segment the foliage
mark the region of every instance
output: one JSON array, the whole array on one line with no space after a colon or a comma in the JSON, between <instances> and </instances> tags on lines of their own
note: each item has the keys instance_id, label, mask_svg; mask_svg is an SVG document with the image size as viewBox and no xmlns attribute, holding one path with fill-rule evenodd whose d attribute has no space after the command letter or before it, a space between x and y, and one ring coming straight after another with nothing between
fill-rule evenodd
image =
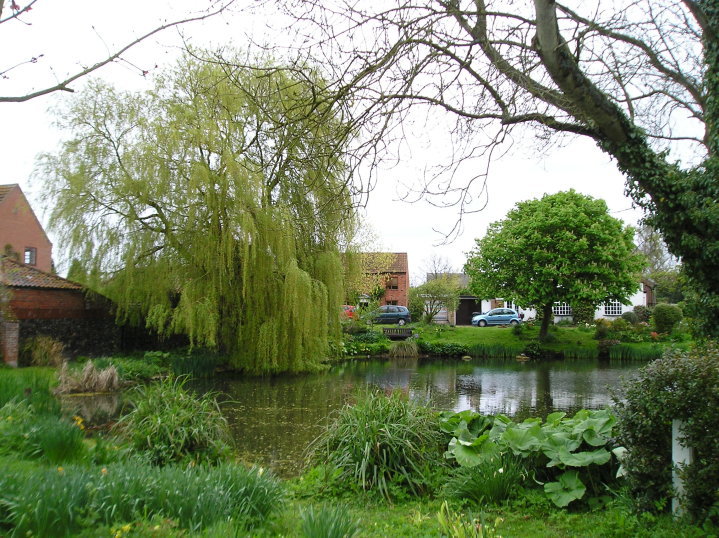
<instances>
[{"instance_id":1,"label":"foliage","mask_svg":"<svg viewBox=\"0 0 719 538\"><path fill-rule=\"evenodd\" d=\"M96 369L101 370L105 369L111 366L115 368L121 381L126 382L148 381L166 372L166 368L158 363L144 358L116 357L101 357L93 361Z\"/></svg>"},{"instance_id":2,"label":"foliage","mask_svg":"<svg viewBox=\"0 0 719 538\"><path fill-rule=\"evenodd\" d=\"M590 324L594 323L596 309L594 303L580 302L576 302L572 304L572 317L574 325Z\"/></svg>"},{"instance_id":3,"label":"foliage","mask_svg":"<svg viewBox=\"0 0 719 538\"><path fill-rule=\"evenodd\" d=\"M56 393L61 394L99 392L113 392L119 390L120 384L120 379L117 369L112 365L101 370L97 369L92 361L87 361L81 370L75 369L71 369L67 362L64 362L58 374L59 383L56 389Z\"/></svg>"},{"instance_id":4,"label":"foliage","mask_svg":"<svg viewBox=\"0 0 719 538\"><path fill-rule=\"evenodd\" d=\"M32 367L28 368L9 369L0 371L0 407L11 401L23 401L31 404L35 412L55 414L59 414L59 405L51 392L51 388L56 382L57 372L53 369L44 369Z\"/></svg>"},{"instance_id":5,"label":"foliage","mask_svg":"<svg viewBox=\"0 0 719 538\"><path fill-rule=\"evenodd\" d=\"M354 485L366 490L377 490L385 499L407 490L415 494L427 493L431 485L430 476L442 465L441 452L442 437L439 431L437 415L427 407L414 404L398 393L387 395L377 392L372 392L363 396L353 405L347 405L338 412L329 426L312 444L310 451L310 461L317 463L327 463L341 470L342 476L348 485Z\"/></svg>"},{"instance_id":6,"label":"foliage","mask_svg":"<svg viewBox=\"0 0 719 538\"><path fill-rule=\"evenodd\" d=\"M359 521L353 519L347 512L347 508L339 505L333 506L323 506L317 509L312 506L300 511L302 535L307 538L352 538L361 532L361 527Z\"/></svg>"},{"instance_id":7,"label":"foliage","mask_svg":"<svg viewBox=\"0 0 719 538\"><path fill-rule=\"evenodd\" d=\"M455 513L449 509L448 503L445 500L436 516L442 535L451 538L502 538L496 533L497 528L501 522L501 518L497 518L493 524L486 524L479 519L470 517L468 522L461 514Z\"/></svg>"},{"instance_id":8,"label":"foliage","mask_svg":"<svg viewBox=\"0 0 719 538\"><path fill-rule=\"evenodd\" d=\"M390 347L389 353L390 357L397 358L409 358L418 357L419 353L419 347L416 340L412 338L393 342Z\"/></svg>"},{"instance_id":9,"label":"foliage","mask_svg":"<svg viewBox=\"0 0 719 538\"><path fill-rule=\"evenodd\" d=\"M129 463L109 465L105 467L70 466L54 468L41 467L26 473L4 473L0 478L0 483L6 503L0 510L0 521L5 520L15 535L66 536L85 528L91 529L100 524L122 523L155 516L175 519L182 528L198 531L218 521L234 519L250 526L260 523L279 507L283 497L283 489L279 481L261 469L229 465L187 468L171 466L160 468L134 461Z\"/></svg>"},{"instance_id":10,"label":"foliage","mask_svg":"<svg viewBox=\"0 0 719 538\"><path fill-rule=\"evenodd\" d=\"M465 345L449 342L441 342L435 343L419 340L418 347L422 353L435 356L462 356L470 354L470 349Z\"/></svg>"},{"instance_id":11,"label":"foliage","mask_svg":"<svg viewBox=\"0 0 719 538\"><path fill-rule=\"evenodd\" d=\"M716 426L716 410L719 403L719 350L714 343L688 352L674 351L640 369L639 374L623 383L622 392L615 397L615 409L618 419L618 436L628 451L624 463L631 493L641 510L656 510L659 503L669 498L671 490L671 420L682 420L685 424L682 434L683 442L694 449L694 463L682 470L687 494L684 501L691 514L700 519L705 517L716 500L716 493L719 489L719 437Z\"/></svg>"},{"instance_id":12,"label":"foliage","mask_svg":"<svg viewBox=\"0 0 719 538\"><path fill-rule=\"evenodd\" d=\"M678 322L682 320L683 314L681 308L676 305L664 304L662 303L655 306L652 313L652 321L657 332L662 333L669 333Z\"/></svg>"},{"instance_id":13,"label":"foliage","mask_svg":"<svg viewBox=\"0 0 719 538\"><path fill-rule=\"evenodd\" d=\"M21 363L36 366L49 366L58 367L63 363L64 357L63 355L64 347L63 343L49 336L43 335L39 335L25 340L21 346L19 359Z\"/></svg>"},{"instance_id":14,"label":"foliage","mask_svg":"<svg viewBox=\"0 0 719 538\"><path fill-rule=\"evenodd\" d=\"M117 432L127 439L134 449L145 453L151 462L158 465L167 465L173 463L217 463L225 459L229 453L229 429L212 392L196 397L185 388L187 378L177 377L168 377L156 383L136 388L131 398L134 408L120 419L116 426Z\"/></svg>"},{"instance_id":15,"label":"foliage","mask_svg":"<svg viewBox=\"0 0 719 538\"><path fill-rule=\"evenodd\" d=\"M360 304L360 299L369 296L372 302L382 300L386 288L388 275L397 258L396 253L386 252L371 252L368 248L376 247L378 240L371 231L365 228L361 228L357 231L360 237L355 236L350 250L344 254L343 259L345 268L347 296L350 304Z\"/></svg>"},{"instance_id":16,"label":"foliage","mask_svg":"<svg viewBox=\"0 0 719 538\"><path fill-rule=\"evenodd\" d=\"M476 466L461 466L453 470L447 479L442 491L449 497L461 500L468 500L476 504L489 503L498 503L514 497L520 494L522 485L529 477L520 458L510 453L505 453L482 461Z\"/></svg>"},{"instance_id":17,"label":"foliage","mask_svg":"<svg viewBox=\"0 0 719 538\"><path fill-rule=\"evenodd\" d=\"M423 284L412 289L411 294L412 299L410 303L414 303L414 308L417 309L416 303L422 302L422 317L413 319L422 319L427 323L431 323L436 315L444 308L449 312L455 311L459 305L460 283L456 275L436 275L435 277L428 280Z\"/></svg>"},{"instance_id":18,"label":"foliage","mask_svg":"<svg viewBox=\"0 0 719 538\"><path fill-rule=\"evenodd\" d=\"M658 303L663 303L676 304L685 300L685 293L687 285L686 278L682 273L681 266L675 268L653 272L648 275L656 284L655 289L655 298Z\"/></svg>"},{"instance_id":19,"label":"foliage","mask_svg":"<svg viewBox=\"0 0 719 538\"><path fill-rule=\"evenodd\" d=\"M611 467L611 454L609 450L614 448L612 439L615 417L606 410L596 411L581 410L571 418L567 418L565 413L557 412L550 414L544 423L539 419L529 419L517 424L504 416L488 417L467 409L458 413L448 412L441 413L441 429L451 437L445 457L452 459L461 467L475 467L509 454L522 458L525 467L535 473L535 479L544 483L544 491L556 506L564 507L575 500L583 498L589 484L591 498L605 493L600 488L601 482L608 483L615 477Z\"/></svg>"},{"instance_id":20,"label":"foliage","mask_svg":"<svg viewBox=\"0 0 719 538\"><path fill-rule=\"evenodd\" d=\"M637 316L638 322L642 322L649 323L653 309L654 308L643 305L633 305L633 311Z\"/></svg>"},{"instance_id":21,"label":"foliage","mask_svg":"<svg viewBox=\"0 0 719 538\"><path fill-rule=\"evenodd\" d=\"M186 333L193 344L228 353L234 366L253 373L314 370L329 353L329 340L339 341L339 308L344 299L343 266L338 248L350 235L355 221L340 148L350 133L328 101L321 98L327 87L313 70L286 71L264 62L261 71L246 67L240 53L225 59L235 67L224 69L215 62L200 62L188 53L174 69L157 76L155 89L141 94L122 93L96 82L72 99L60 114L60 124L71 134L57 155L44 155L40 166L52 207L51 224L69 250L87 268L88 284L116 302L119 322L143 323L163 336Z\"/></svg>"},{"instance_id":22,"label":"foliage","mask_svg":"<svg viewBox=\"0 0 719 538\"><path fill-rule=\"evenodd\" d=\"M634 325L638 323L639 322L639 318L637 314L635 312L631 311L627 311L627 312L622 313L621 318L628 322L629 324Z\"/></svg>"},{"instance_id":23,"label":"foliage","mask_svg":"<svg viewBox=\"0 0 719 538\"><path fill-rule=\"evenodd\" d=\"M629 295L636 290L644 259L634 251L633 229L624 227L621 221L609 215L606 203L570 190L519 203L508 214L504 220L492 223L485 237L476 240L476 247L469 255L464 271L471 276L471 288L478 297L501 297L522 304L534 304L544 313L539 338L547 336L552 305L557 302L598 304L608 300L626 301Z\"/></svg>"}]
</instances>

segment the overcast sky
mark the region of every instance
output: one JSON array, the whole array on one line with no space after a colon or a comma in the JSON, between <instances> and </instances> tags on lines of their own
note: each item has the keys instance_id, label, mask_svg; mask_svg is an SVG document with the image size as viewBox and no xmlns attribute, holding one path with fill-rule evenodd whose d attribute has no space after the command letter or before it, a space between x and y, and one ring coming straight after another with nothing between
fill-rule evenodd
<instances>
[{"instance_id":1,"label":"overcast sky","mask_svg":"<svg viewBox=\"0 0 719 538\"><path fill-rule=\"evenodd\" d=\"M422 201L412 204L397 201L405 191L401 185L411 184L423 176L425 167L433 165L431 148L416 148L397 166L379 171L377 185L364 212L386 250L408 253L412 282L420 283L426 260L432 255L445 257L459 271L476 238L483 235L489 223L501 219L517 202L572 188L578 191L606 201L612 214L634 225L641 214L624 195L624 180L612 162L589 141L580 139L571 141L564 147L540 156L533 145L515 146L512 153L493 165L488 181L488 202L484 211L465 216L461 235L450 244L442 245L442 231L449 231L457 218L456 208L437 209ZM24 19L28 24L11 22L0 25L1 72L34 56L39 58L38 63L20 66L6 73L7 79L0 79L0 96L25 93L101 59L106 50L114 49L155 26L164 19L178 19L202 2L188 0L107 2L94 0L76 0L71 3L39 0ZM30 199L41 220L46 221L38 200L42 184L31 177L36 155L41 152L54 150L61 135L52 126L52 116L46 110L65 95L56 94L20 104L0 104L0 160L3 164L1 183L19 183ZM130 63L121 62L104 68L95 75L123 87L140 90L147 83L140 73L172 60L179 53L179 33L171 30L150 40L127 55ZM212 46L232 41L238 47L245 42L244 31L253 31L261 37L264 31L261 18L235 13L202 23L194 23L183 28L184 37L197 45ZM55 258L64 247L55 241Z\"/></svg>"}]
</instances>

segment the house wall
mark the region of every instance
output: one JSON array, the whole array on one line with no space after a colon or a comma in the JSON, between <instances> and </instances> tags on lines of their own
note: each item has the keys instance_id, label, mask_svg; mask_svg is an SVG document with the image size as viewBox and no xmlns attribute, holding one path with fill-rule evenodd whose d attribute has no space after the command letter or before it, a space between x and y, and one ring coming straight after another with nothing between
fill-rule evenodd
<instances>
[{"instance_id":1,"label":"house wall","mask_svg":"<svg viewBox=\"0 0 719 538\"><path fill-rule=\"evenodd\" d=\"M388 273L388 279L392 277L397 277L398 281L398 289L385 289L385 293L381 303L383 305L390 304L391 301L396 301L396 304L402 306L408 306L409 277L407 273Z\"/></svg>"},{"instance_id":2,"label":"house wall","mask_svg":"<svg viewBox=\"0 0 719 538\"><path fill-rule=\"evenodd\" d=\"M10 308L18 320L35 319L60 319L64 318L79 319L95 316L94 312L86 308L84 295L82 290L59 290L36 288L23 289L14 287L10 301Z\"/></svg>"},{"instance_id":3,"label":"house wall","mask_svg":"<svg viewBox=\"0 0 719 538\"><path fill-rule=\"evenodd\" d=\"M52 244L47 237L41 225L21 190L17 187L9 191L0 205L0 252L4 251L5 245L10 245L19 256L19 261L23 261L24 252L26 247L36 247L36 263L34 267L47 272L51 272L52 266Z\"/></svg>"}]
</instances>

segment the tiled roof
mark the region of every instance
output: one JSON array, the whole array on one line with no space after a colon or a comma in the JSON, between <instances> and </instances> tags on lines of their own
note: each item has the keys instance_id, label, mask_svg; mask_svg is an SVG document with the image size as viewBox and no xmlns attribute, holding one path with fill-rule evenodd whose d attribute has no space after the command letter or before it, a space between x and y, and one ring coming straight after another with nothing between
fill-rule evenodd
<instances>
[{"instance_id":1,"label":"tiled roof","mask_svg":"<svg viewBox=\"0 0 719 538\"><path fill-rule=\"evenodd\" d=\"M14 188L18 186L17 184L9 184L5 185L0 185L0 202L2 202L7 194Z\"/></svg>"},{"instance_id":2,"label":"tiled roof","mask_svg":"<svg viewBox=\"0 0 719 538\"><path fill-rule=\"evenodd\" d=\"M407 253L367 253L367 256L371 257L375 257L382 260L382 256L392 254L393 258L392 262L388 267L376 268L372 268L373 271L377 271L383 273L408 273L408 260Z\"/></svg>"},{"instance_id":3,"label":"tiled roof","mask_svg":"<svg viewBox=\"0 0 719 538\"><path fill-rule=\"evenodd\" d=\"M34 288L57 289L71 289L80 290L84 288L81 285L55 275L50 274L19 262L5 256L0 257L0 283L10 287Z\"/></svg>"}]
</instances>

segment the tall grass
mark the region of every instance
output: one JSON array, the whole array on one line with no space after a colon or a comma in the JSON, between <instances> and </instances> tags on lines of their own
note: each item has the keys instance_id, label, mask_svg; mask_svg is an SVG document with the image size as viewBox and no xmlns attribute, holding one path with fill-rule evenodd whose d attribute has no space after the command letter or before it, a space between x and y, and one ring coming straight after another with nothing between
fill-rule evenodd
<instances>
[{"instance_id":1,"label":"tall grass","mask_svg":"<svg viewBox=\"0 0 719 538\"><path fill-rule=\"evenodd\" d=\"M301 525L302 535L307 538L352 538L360 532L361 528L357 520L353 520L348 512L346 507L338 506L323 506L317 509L311 506L300 512Z\"/></svg>"},{"instance_id":2,"label":"tall grass","mask_svg":"<svg viewBox=\"0 0 719 538\"><path fill-rule=\"evenodd\" d=\"M229 428L212 393L208 393L202 396L195 396L185 388L186 378L174 378L170 377L150 385L138 387L131 396L134 409L118 421L116 431L129 441L134 449L145 453L154 464L163 465L175 462L216 463L228 457L230 439Z\"/></svg>"},{"instance_id":3,"label":"tall grass","mask_svg":"<svg viewBox=\"0 0 719 538\"><path fill-rule=\"evenodd\" d=\"M619 344L609 348L609 359L628 360L632 360L649 361L661 358L663 355L663 349L659 346L641 347Z\"/></svg>"},{"instance_id":4,"label":"tall grass","mask_svg":"<svg viewBox=\"0 0 719 538\"><path fill-rule=\"evenodd\" d=\"M408 339L394 342L390 345L389 356L395 358L415 358L419 356L419 347L415 339Z\"/></svg>"},{"instance_id":5,"label":"tall grass","mask_svg":"<svg viewBox=\"0 0 719 538\"><path fill-rule=\"evenodd\" d=\"M31 404L37 413L59 414L60 410L59 403L50 391L56 382L56 373L55 369L39 368L20 368L18 369L0 369L0 408L12 400L22 400Z\"/></svg>"},{"instance_id":6,"label":"tall grass","mask_svg":"<svg viewBox=\"0 0 719 538\"><path fill-rule=\"evenodd\" d=\"M424 406L416 405L396 393L388 396L378 392L371 392L361 397L354 406L347 405L337 413L334 421L311 445L311 462L332 465L340 470L345 480L366 490L378 490L385 498L391 498L390 490L396 487L418 494L426 492L431 488L431 476L442 464L442 438L436 413Z\"/></svg>"},{"instance_id":7,"label":"tall grass","mask_svg":"<svg viewBox=\"0 0 719 538\"><path fill-rule=\"evenodd\" d=\"M469 346L469 354L472 356L482 358L492 358L507 359L514 358L518 355L521 354L524 348L523 346L510 346L502 344L484 344L480 343Z\"/></svg>"},{"instance_id":8,"label":"tall grass","mask_svg":"<svg viewBox=\"0 0 719 538\"><path fill-rule=\"evenodd\" d=\"M261 469L227 465L212 468L201 466L189 469L172 466L161 468L137 462L109 465L103 468L73 466L53 468L40 468L27 472L8 472L0 476L0 486L5 502L0 504L0 522L10 528L14 536L66 536L101 524L108 525L159 516L172 519L182 528L197 531L221 521L239 521L245 528L260 524L282 504L284 493L281 482Z\"/></svg>"},{"instance_id":9,"label":"tall grass","mask_svg":"<svg viewBox=\"0 0 719 538\"><path fill-rule=\"evenodd\" d=\"M518 494L523 483L527 477L527 473L519 458L515 457L511 454L503 454L487 460L474 467L460 467L454 470L453 474L449 477L443 489L443 493L449 497L471 501L477 504L488 503L497 503L512 498Z\"/></svg>"}]
</instances>

